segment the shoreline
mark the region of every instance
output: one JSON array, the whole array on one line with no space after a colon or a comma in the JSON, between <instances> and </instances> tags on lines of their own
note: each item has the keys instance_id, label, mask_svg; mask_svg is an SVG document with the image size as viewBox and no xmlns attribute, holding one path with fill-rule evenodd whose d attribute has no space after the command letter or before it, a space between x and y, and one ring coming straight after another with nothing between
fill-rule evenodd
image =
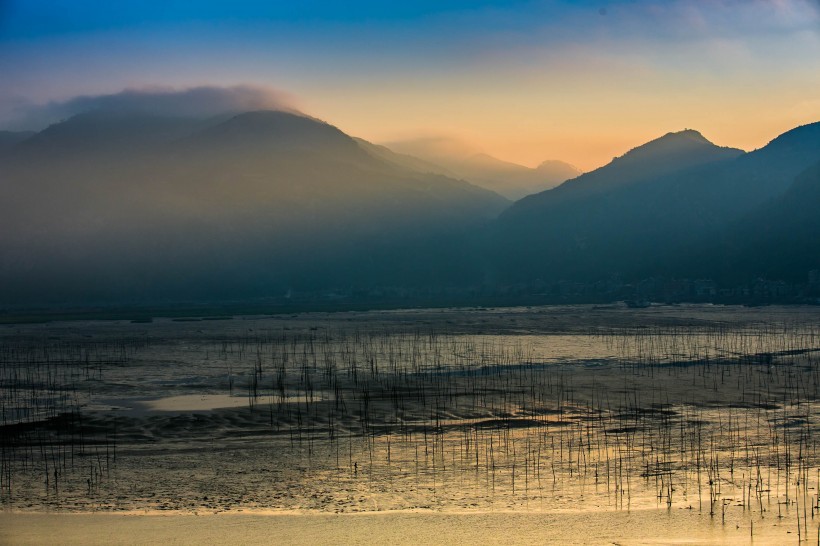
<instances>
[{"instance_id":1,"label":"shoreline","mask_svg":"<svg viewBox=\"0 0 820 546\"><path fill-rule=\"evenodd\" d=\"M439 543L462 544L492 543L507 544L747 544L780 544L797 540L797 535L787 519L773 525L754 525L749 518L727 519L725 524L707 514L689 510L642 509L628 511L522 512L518 511L446 512L404 510L342 514L281 512L271 513L236 512L205 515L160 513L138 514L80 512L74 513L0 513L0 542L12 546L40 544L137 544L162 542L168 544L200 544L207 541L211 545L244 543L311 544L326 543L349 544L421 544Z\"/></svg>"}]
</instances>

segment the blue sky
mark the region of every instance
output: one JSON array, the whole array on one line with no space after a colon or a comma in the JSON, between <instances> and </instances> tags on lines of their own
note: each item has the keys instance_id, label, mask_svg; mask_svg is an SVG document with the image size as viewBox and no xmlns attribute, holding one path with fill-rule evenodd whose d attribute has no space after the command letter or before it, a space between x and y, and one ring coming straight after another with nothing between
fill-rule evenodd
<instances>
[{"instance_id":1,"label":"blue sky","mask_svg":"<svg viewBox=\"0 0 820 546\"><path fill-rule=\"evenodd\" d=\"M25 38L146 25L197 21L204 22L250 22L263 21L288 23L325 22L342 23L410 21L445 13L481 10L486 8L515 9L533 3L527 0L514 1L466 0L416 0L412 2L397 2L352 0L335 2L304 0L299 2L269 1L191 1L169 0L161 2L122 0L116 2L64 0L37 0L15 1L0 1L0 22L5 37ZM603 5L599 2L552 3L559 9L564 5Z\"/></svg>"}]
</instances>

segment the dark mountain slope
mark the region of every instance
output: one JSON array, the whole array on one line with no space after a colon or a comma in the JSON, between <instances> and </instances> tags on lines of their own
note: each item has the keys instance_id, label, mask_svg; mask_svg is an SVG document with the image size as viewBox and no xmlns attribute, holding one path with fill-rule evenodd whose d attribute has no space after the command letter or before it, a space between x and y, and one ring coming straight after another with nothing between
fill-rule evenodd
<instances>
[{"instance_id":1,"label":"dark mountain slope","mask_svg":"<svg viewBox=\"0 0 820 546\"><path fill-rule=\"evenodd\" d=\"M736 158L744 153L740 150L715 146L698 132L691 129L675 133L669 133L657 139L638 147L615 159L607 165L568 181L554 189L529 196L516 203L504 216L508 218L525 216L530 212L537 215L543 214L547 208L609 192L644 182L657 180L688 169Z\"/></svg>"},{"instance_id":2,"label":"dark mountain slope","mask_svg":"<svg viewBox=\"0 0 820 546\"><path fill-rule=\"evenodd\" d=\"M630 278L664 275L669 276L716 275L720 267L693 267L692 259L715 245L735 222L784 193L795 176L820 159L820 124L811 124L785 133L760 150L747 154L731 149L715 147L695 131L673 133L635 149L602 168L567 182L558 188L523 199L505 212L499 220L493 235L497 252L495 259L501 279L521 279L527 277L597 279L617 274Z\"/></svg>"},{"instance_id":3,"label":"dark mountain slope","mask_svg":"<svg viewBox=\"0 0 820 546\"><path fill-rule=\"evenodd\" d=\"M505 212L496 224L493 235L500 278L514 280L532 278L589 280L618 274L631 275L663 260L670 250L693 235L707 229L709 224L685 203L685 186L679 182L708 176L716 166L736 160L742 151L714 146L694 130L669 134L631 151L602 168L566 182L557 188L522 199Z\"/></svg>"},{"instance_id":4,"label":"dark mountain slope","mask_svg":"<svg viewBox=\"0 0 820 546\"><path fill-rule=\"evenodd\" d=\"M702 270L708 263L711 274L730 283L745 282L758 277L804 283L811 269L820 269L820 161L796 177L784 194L766 203L733 224L721 238L696 260Z\"/></svg>"},{"instance_id":5,"label":"dark mountain slope","mask_svg":"<svg viewBox=\"0 0 820 546\"><path fill-rule=\"evenodd\" d=\"M190 297L268 294L313 279L312 289L372 279L366 262L379 250L396 260L394 278L410 278L417 267L412 253L393 252L392 248L407 245L424 248L418 241L430 239L432 247L496 216L509 203L497 194L445 176L417 172L371 155L356 141L329 124L293 113L262 111L213 120L141 119L132 115L85 115L54 126L19 145L9 163L8 175L0 183L0 244L4 249L1 266L6 298L36 277L43 284L84 296L86 287L97 295L120 293L126 299L133 285L164 294L190 293ZM435 276L449 267L428 269Z\"/></svg>"},{"instance_id":6,"label":"dark mountain slope","mask_svg":"<svg viewBox=\"0 0 820 546\"><path fill-rule=\"evenodd\" d=\"M731 222L784 193L798 175L820 159L820 121L792 129L774 139L764 147L739 157L737 161L727 165L702 179L689 181L691 199L700 203L709 214L723 218L727 223Z\"/></svg>"}]
</instances>

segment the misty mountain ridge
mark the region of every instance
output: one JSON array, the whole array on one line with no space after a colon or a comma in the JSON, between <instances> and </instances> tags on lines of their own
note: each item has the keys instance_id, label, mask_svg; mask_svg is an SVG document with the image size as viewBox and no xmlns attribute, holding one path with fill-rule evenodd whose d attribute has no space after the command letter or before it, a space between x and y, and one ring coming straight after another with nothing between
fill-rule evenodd
<instances>
[{"instance_id":1,"label":"misty mountain ridge","mask_svg":"<svg viewBox=\"0 0 820 546\"><path fill-rule=\"evenodd\" d=\"M291 111L257 110L202 118L181 118L128 112L80 114L35 134L8 134L6 153L0 157L0 302L145 300L155 298L210 299L269 296L287 291L353 287L403 286L430 289L489 290L517 283L660 277L713 278L730 283L759 276L799 279L820 266L820 220L820 122L786 132L753 153L715 145L694 129L669 133L630 150L606 165L513 203L439 164L351 137L331 124ZM476 169L515 172L517 167L486 155L468 155ZM564 166L548 163L532 171Z\"/></svg>"},{"instance_id":2,"label":"misty mountain ridge","mask_svg":"<svg viewBox=\"0 0 820 546\"><path fill-rule=\"evenodd\" d=\"M205 116L185 115L173 115L155 112L148 108L107 106L95 108L78 113L51 125L40 131L30 131L27 138L17 141L21 144L15 151L16 155L39 149L57 155L75 154L81 152L91 153L118 152L138 153L155 150L200 131L246 113L241 111L229 111ZM277 111L318 121L295 110L290 109Z\"/></svg>"},{"instance_id":3,"label":"misty mountain ridge","mask_svg":"<svg viewBox=\"0 0 820 546\"><path fill-rule=\"evenodd\" d=\"M440 243L470 227L489 221L509 204L503 197L460 180L401 167L367 152L358 142L330 124L306 116L282 111L257 111L205 119L144 116L132 112L80 114L17 143L2 162L4 175L0 183L0 278L6 279L6 297L38 275L56 287L91 274L102 293L109 284L98 277L120 276L116 290L128 291L135 275L169 279L161 291L168 294L184 285L183 277L221 279L216 285L251 290L277 290L326 270L332 262L339 277L357 278L376 251L433 237ZM415 260L408 251L385 261ZM48 271L63 271L67 279L51 278ZM208 292L201 281L197 298Z\"/></svg>"},{"instance_id":4,"label":"misty mountain ridge","mask_svg":"<svg viewBox=\"0 0 820 546\"><path fill-rule=\"evenodd\" d=\"M395 152L386 146L371 143L363 139L355 138L358 143L368 154L382 159L393 164L416 172L438 174L452 178L458 178L458 175L434 163L419 158L414 156Z\"/></svg>"},{"instance_id":5,"label":"misty mountain ridge","mask_svg":"<svg viewBox=\"0 0 820 546\"><path fill-rule=\"evenodd\" d=\"M325 214L331 214L342 204L362 211L368 207L378 209L373 212L384 216L385 210L378 210L382 206L394 207L384 220L388 226L391 221L407 215L405 209L412 210L410 222L424 218L430 221L438 214L440 221L470 221L493 218L508 204L503 198L485 190L454 179L404 168L369 152L360 142L327 123L306 116L280 111L259 111L240 114L184 140L173 160L183 157L193 160L195 164L208 164L208 172L249 179L268 179L263 191L276 191L271 197L288 198L297 201L312 189L320 194L311 199L311 208L327 209Z\"/></svg>"},{"instance_id":6,"label":"misty mountain ridge","mask_svg":"<svg viewBox=\"0 0 820 546\"><path fill-rule=\"evenodd\" d=\"M553 176L553 173L560 173L555 176L555 178L559 178L566 177L565 180L568 180L582 174L581 171L572 165L563 161L557 160L546 160L535 167L535 171Z\"/></svg>"},{"instance_id":7,"label":"misty mountain ridge","mask_svg":"<svg viewBox=\"0 0 820 546\"><path fill-rule=\"evenodd\" d=\"M570 200L581 199L619 188L659 179L687 170L739 157L745 153L738 149L716 146L696 130L687 129L679 132L672 132L632 149L623 155L615 158L608 164L600 168L567 181L555 188L524 198L505 214L510 217L522 214L531 209L537 213L543 212L542 208L553 206Z\"/></svg>"},{"instance_id":8,"label":"misty mountain ridge","mask_svg":"<svg viewBox=\"0 0 820 546\"><path fill-rule=\"evenodd\" d=\"M545 160L536 169L510 162L501 160L483 152L476 152L467 145L451 139L441 138L430 138L388 143L386 147L395 153L412 158L424 164L434 172L463 179L471 183L488 189L513 200L554 187L564 181L579 175L580 171L575 167L565 162L556 160Z\"/></svg>"},{"instance_id":9,"label":"misty mountain ridge","mask_svg":"<svg viewBox=\"0 0 820 546\"><path fill-rule=\"evenodd\" d=\"M305 149L317 152L357 153L359 147L353 139L334 126L320 120L307 116L290 112L264 110L237 114L222 122L205 128L190 139L186 144L195 148L215 145L224 147L229 146L248 151L256 151L280 153L298 149Z\"/></svg>"},{"instance_id":10,"label":"misty mountain ridge","mask_svg":"<svg viewBox=\"0 0 820 546\"><path fill-rule=\"evenodd\" d=\"M502 214L493 231L500 278L521 278L521 268L531 268L525 275L549 278L600 278L606 274L635 278L655 275L688 276L695 271L690 258L702 255L702 249L712 247L743 218L784 193L798 174L820 159L820 140L816 128L809 126L779 136L763 148L747 154L737 149L716 147L694 130L670 133L634 149L601 168L569 181L554 189L522 199ZM699 268L697 275L716 274L720 268L716 266ZM528 239L527 245L517 245L510 242ZM738 269L733 277L748 275Z\"/></svg>"},{"instance_id":11,"label":"misty mountain ridge","mask_svg":"<svg viewBox=\"0 0 820 546\"><path fill-rule=\"evenodd\" d=\"M198 129L206 125L209 121L195 118L161 116L128 110L95 110L78 114L60 122L56 123L18 143L14 151L17 156L38 156L42 159L59 158L80 154L91 154L96 155L112 153L131 154L157 150L166 145L191 134Z\"/></svg>"},{"instance_id":12,"label":"misty mountain ridge","mask_svg":"<svg viewBox=\"0 0 820 546\"><path fill-rule=\"evenodd\" d=\"M469 216L472 205L482 209L477 218L491 218L506 206L506 202L495 194L456 180L401 169L369 153L353 139L334 126L307 116L283 111L258 111L206 119L172 118L138 113L102 111L80 114L46 129L16 144L13 157L8 162L9 169L26 177L34 173L41 187L69 187L72 178L76 184L71 190L84 188L91 193L98 184L109 186L113 181L127 192L128 180L137 176L133 184L141 193L160 188L167 198L175 189L184 190L217 185L233 194L225 204L264 197L275 207L280 200L299 207L301 200L329 210L339 203L325 198L334 192L336 198L359 208L368 201L360 192L383 196L405 206L428 199L431 214L458 219L460 211ZM57 159L71 162L71 170L48 174L48 167ZM450 211L439 210L450 197L457 198ZM186 194L189 206L201 196ZM308 195L311 190L322 194L318 200ZM390 191L399 191L404 195L389 197Z\"/></svg>"}]
</instances>

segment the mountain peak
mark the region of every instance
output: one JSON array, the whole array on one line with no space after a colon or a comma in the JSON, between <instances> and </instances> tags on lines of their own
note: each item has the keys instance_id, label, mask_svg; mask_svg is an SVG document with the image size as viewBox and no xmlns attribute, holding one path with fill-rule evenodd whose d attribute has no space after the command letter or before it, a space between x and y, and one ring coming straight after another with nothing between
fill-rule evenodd
<instances>
[{"instance_id":1,"label":"mountain peak","mask_svg":"<svg viewBox=\"0 0 820 546\"><path fill-rule=\"evenodd\" d=\"M549 173L557 177L562 177L566 180L576 177L583 173L578 168L571 164L560 160L545 160L538 165L535 170L542 173Z\"/></svg>"},{"instance_id":2,"label":"mountain peak","mask_svg":"<svg viewBox=\"0 0 820 546\"><path fill-rule=\"evenodd\" d=\"M197 142L202 145L205 141L215 145L223 146L228 145L244 147L250 150L293 149L299 148L310 149L357 151L359 147L353 139L334 126L318 119L296 112L277 110L259 110L238 114L223 122L210 127L197 136Z\"/></svg>"},{"instance_id":3,"label":"mountain peak","mask_svg":"<svg viewBox=\"0 0 820 546\"><path fill-rule=\"evenodd\" d=\"M637 159L642 161L650 157L672 156L685 155L692 153L699 153L707 149L721 149L704 137L699 131L691 129L685 129L677 132L671 132L632 149L618 159L622 160Z\"/></svg>"},{"instance_id":4,"label":"mountain peak","mask_svg":"<svg viewBox=\"0 0 820 546\"><path fill-rule=\"evenodd\" d=\"M314 118L297 113L279 110L256 110L236 114L219 125L223 130L258 131L265 133L275 130L285 131L302 129L301 130L320 128L336 128L326 123Z\"/></svg>"},{"instance_id":5,"label":"mountain peak","mask_svg":"<svg viewBox=\"0 0 820 546\"><path fill-rule=\"evenodd\" d=\"M707 139L698 131L694 129L687 129L675 132L669 132L660 139L672 139L689 140L709 144L714 144Z\"/></svg>"},{"instance_id":6,"label":"mountain peak","mask_svg":"<svg viewBox=\"0 0 820 546\"><path fill-rule=\"evenodd\" d=\"M704 137L699 131L690 129L675 132L671 132L632 149L621 156L614 159L610 164L595 171L604 173L615 168L637 170L633 172L623 173L629 178L656 178L662 175L667 171L673 171L708 163L718 160L734 158L746 153L742 150L718 146Z\"/></svg>"},{"instance_id":7,"label":"mountain peak","mask_svg":"<svg viewBox=\"0 0 820 546\"><path fill-rule=\"evenodd\" d=\"M505 215L515 215L517 210L536 211L541 207L550 207L572 200L578 200L650 181L659 180L671 175L721 161L732 160L743 154L742 150L716 146L696 130L686 129L682 131L669 133L632 149L603 167L571 179L553 189L525 198L508 211Z\"/></svg>"}]
</instances>

